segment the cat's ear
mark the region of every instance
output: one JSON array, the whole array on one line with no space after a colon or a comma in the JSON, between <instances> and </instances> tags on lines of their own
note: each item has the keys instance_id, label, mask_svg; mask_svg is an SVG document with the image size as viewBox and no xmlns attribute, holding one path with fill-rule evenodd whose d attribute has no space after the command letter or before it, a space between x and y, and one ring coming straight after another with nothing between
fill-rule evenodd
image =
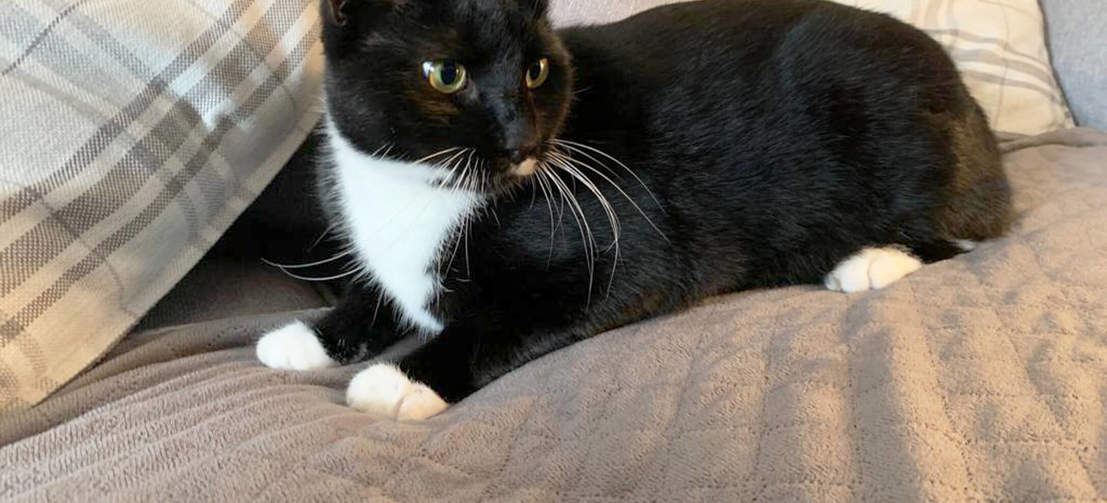
<instances>
[{"instance_id":1,"label":"cat's ear","mask_svg":"<svg viewBox=\"0 0 1107 503\"><path fill-rule=\"evenodd\" d=\"M348 20L344 8L349 0L321 0L321 14L325 23L336 25L345 25Z\"/></svg>"},{"instance_id":2,"label":"cat's ear","mask_svg":"<svg viewBox=\"0 0 1107 503\"><path fill-rule=\"evenodd\" d=\"M348 24L351 17L364 16L366 11L374 11L378 13L393 10L402 6L409 0L321 0L321 9L323 18L326 23L337 26L344 26Z\"/></svg>"},{"instance_id":3,"label":"cat's ear","mask_svg":"<svg viewBox=\"0 0 1107 503\"><path fill-rule=\"evenodd\" d=\"M319 10L323 17L323 21L332 24L344 25L346 22L346 15L342 8L345 8L346 0L321 0L322 3Z\"/></svg>"}]
</instances>

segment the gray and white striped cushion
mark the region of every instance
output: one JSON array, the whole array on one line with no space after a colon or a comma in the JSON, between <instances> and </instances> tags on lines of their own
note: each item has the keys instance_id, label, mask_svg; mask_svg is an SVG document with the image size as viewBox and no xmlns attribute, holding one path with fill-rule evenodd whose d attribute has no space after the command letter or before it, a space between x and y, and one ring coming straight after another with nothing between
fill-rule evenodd
<instances>
[{"instance_id":1,"label":"gray and white striped cushion","mask_svg":"<svg viewBox=\"0 0 1107 503\"><path fill-rule=\"evenodd\" d=\"M926 31L946 47L961 71L970 90L988 114L993 128L1002 133L1033 135L1073 126L1073 121L1054 76L1045 42L1042 13L1037 0L833 0L840 3L891 14ZM688 0L554 0L552 15L558 25L610 22L654 6Z\"/></svg>"},{"instance_id":2,"label":"gray and white striped cushion","mask_svg":"<svg viewBox=\"0 0 1107 503\"><path fill-rule=\"evenodd\" d=\"M97 358L187 272L264 187L302 141L320 116L322 54L315 0L7 0L0 3L0 410L36 403Z\"/></svg>"}]
</instances>

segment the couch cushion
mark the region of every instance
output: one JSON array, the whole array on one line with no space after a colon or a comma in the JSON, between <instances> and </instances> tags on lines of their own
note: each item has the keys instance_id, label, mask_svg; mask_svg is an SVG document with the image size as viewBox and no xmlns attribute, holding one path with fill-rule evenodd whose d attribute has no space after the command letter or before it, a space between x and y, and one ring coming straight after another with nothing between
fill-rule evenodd
<instances>
[{"instance_id":1,"label":"couch cushion","mask_svg":"<svg viewBox=\"0 0 1107 503\"><path fill-rule=\"evenodd\" d=\"M1049 42L1055 68L1076 121L1081 125L1107 130L1107 2L1100 0L1041 0L1045 13Z\"/></svg>"}]
</instances>

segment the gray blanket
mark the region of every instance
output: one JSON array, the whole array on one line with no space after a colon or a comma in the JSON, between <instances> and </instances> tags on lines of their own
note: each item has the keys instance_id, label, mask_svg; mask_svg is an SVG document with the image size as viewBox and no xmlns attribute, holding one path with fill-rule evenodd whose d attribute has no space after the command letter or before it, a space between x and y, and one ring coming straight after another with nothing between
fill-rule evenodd
<instances>
[{"instance_id":1,"label":"gray blanket","mask_svg":"<svg viewBox=\"0 0 1107 503\"><path fill-rule=\"evenodd\" d=\"M529 364L427 422L405 424L370 419L341 405L344 383L359 366L305 373L270 371L255 362L251 346L261 331L289 319L293 313L211 321L133 335L98 366L35 409L0 420L0 500L9 501L479 501L678 501L722 501L1105 500L1107 489L1107 133L1073 130L1007 143L1007 165L1014 182L1020 222L1013 235L955 259L927 267L886 290L847 296L812 286L740 293L710 300L690 311L614 331Z\"/></svg>"}]
</instances>

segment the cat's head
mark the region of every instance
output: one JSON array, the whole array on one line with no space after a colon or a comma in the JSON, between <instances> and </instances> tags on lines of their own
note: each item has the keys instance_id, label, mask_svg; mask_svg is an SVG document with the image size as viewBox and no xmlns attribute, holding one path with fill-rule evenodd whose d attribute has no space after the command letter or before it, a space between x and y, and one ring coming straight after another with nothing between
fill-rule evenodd
<instances>
[{"instance_id":1,"label":"cat's head","mask_svg":"<svg viewBox=\"0 0 1107 503\"><path fill-rule=\"evenodd\" d=\"M425 159L421 164L440 165L441 174L454 168L455 176L467 166L470 181L481 181L481 190L493 192L509 187L528 176L546 153L547 141L559 135L571 101L572 72L569 55L546 18L546 0L322 0L327 68L328 111L333 126L363 153L387 152L388 157L407 160Z\"/></svg>"}]
</instances>

